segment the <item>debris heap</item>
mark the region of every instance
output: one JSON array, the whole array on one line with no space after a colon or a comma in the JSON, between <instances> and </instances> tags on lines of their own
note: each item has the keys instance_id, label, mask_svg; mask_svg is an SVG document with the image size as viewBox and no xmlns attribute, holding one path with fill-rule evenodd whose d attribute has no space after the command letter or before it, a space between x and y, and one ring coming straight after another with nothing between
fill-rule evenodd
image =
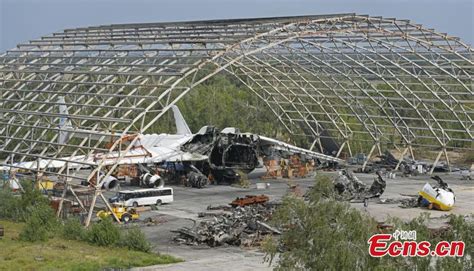
<instances>
[{"instance_id":1,"label":"debris heap","mask_svg":"<svg viewBox=\"0 0 474 271\"><path fill-rule=\"evenodd\" d=\"M379 198L383 194L386 187L386 182L382 177L380 172L375 173L377 176L374 181L370 187L365 184L358 179L350 170L342 170L337 178L333 181L335 190L337 194L337 199L342 200L363 200L373 198Z\"/></svg>"},{"instance_id":2,"label":"debris heap","mask_svg":"<svg viewBox=\"0 0 474 271\"><path fill-rule=\"evenodd\" d=\"M271 226L266 223L270 218L276 207L275 204L267 204L250 205L242 207L238 206L234 208L222 207L217 213L207 212L199 214L201 217L205 217L208 219L198 222L194 221L194 225L190 228L184 227L174 231L179 234L173 239L177 242L189 245L205 244L212 247L226 244L238 246L250 246L257 245L262 239L265 234L281 234L279 230ZM215 206L207 209L216 211Z\"/></svg>"}]
</instances>

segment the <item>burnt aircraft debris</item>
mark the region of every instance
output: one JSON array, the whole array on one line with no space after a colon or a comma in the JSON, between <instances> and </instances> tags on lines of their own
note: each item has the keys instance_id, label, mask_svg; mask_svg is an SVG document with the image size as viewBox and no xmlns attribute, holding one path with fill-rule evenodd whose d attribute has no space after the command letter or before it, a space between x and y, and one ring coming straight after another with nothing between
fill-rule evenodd
<instances>
[{"instance_id":1,"label":"burnt aircraft debris","mask_svg":"<svg viewBox=\"0 0 474 271\"><path fill-rule=\"evenodd\" d=\"M434 176L431 178L437 181L437 185L433 185L433 186L428 183L427 182L419 193L420 197L421 197L420 202L420 207L426 207L429 209L434 209L443 211L447 211L452 209L455 203L455 198L454 191L450 188L448 184L442 180L439 176Z\"/></svg>"},{"instance_id":2,"label":"burnt aircraft debris","mask_svg":"<svg viewBox=\"0 0 474 271\"><path fill-rule=\"evenodd\" d=\"M265 195L256 195L258 196L252 195L247 195L243 198L237 198L229 204L233 207L241 206L240 207L256 204L261 204L267 202L269 199L269 197Z\"/></svg>"},{"instance_id":3,"label":"burnt aircraft debris","mask_svg":"<svg viewBox=\"0 0 474 271\"><path fill-rule=\"evenodd\" d=\"M416 208L421 207L438 210L445 211L451 210L453 208L455 201L455 197L454 192L445 181L444 181L438 176L430 177L438 182L436 185L431 185L428 183L426 183L417 195L402 195L406 198L387 198L379 200L377 203L382 204L399 204L399 207L404 208Z\"/></svg>"},{"instance_id":4,"label":"burnt aircraft debris","mask_svg":"<svg viewBox=\"0 0 474 271\"><path fill-rule=\"evenodd\" d=\"M333 182L336 193L336 198L339 200L351 201L354 200L365 200L373 198L379 198L384 192L386 187L386 183L382 176L381 172L376 172L377 176L371 186L368 186L362 182L354 175L352 171L345 169L340 171L338 176L334 180Z\"/></svg>"},{"instance_id":5,"label":"burnt aircraft debris","mask_svg":"<svg viewBox=\"0 0 474 271\"><path fill-rule=\"evenodd\" d=\"M401 208L415 208L419 207L420 201L418 194L404 198L389 198L379 199L381 200L376 203L381 204L397 204Z\"/></svg>"},{"instance_id":6,"label":"burnt aircraft debris","mask_svg":"<svg viewBox=\"0 0 474 271\"><path fill-rule=\"evenodd\" d=\"M188 186L196 188L202 188L206 186L209 182L209 180L207 176L206 176L194 166L192 165L190 166L192 171L187 174L187 178L185 180L185 186Z\"/></svg>"},{"instance_id":7,"label":"burnt aircraft debris","mask_svg":"<svg viewBox=\"0 0 474 271\"><path fill-rule=\"evenodd\" d=\"M358 154L354 157L349 158L348 163L352 165L362 165L366 163L365 167L358 168L358 172L369 173L376 172L382 170L391 171L396 169L401 171L401 175L405 177L416 176L433 172L445 172L460 171L463 169L451 167L446 163L438 161L435 165L427 161L420 160L416 160L408 156L404 156L401 160L397 159L390 151L386 150L382 155L376 156L374 160L367 161L368 158L362 153Z\"/></svg>"},{"instance_id":8,"label":"burnt aircraft debris","mask_svg":"<svg viewBox=\"0 0 474 271\"><path fill-rule=\"evenodd\" d=\"M191 153L196 153L210 158L199 170L206 175L212 174L214 181L218 183L227 182L236 182L240 180L240 175L236 172L248 173L261 165L259 158L267 158L271 157L281 159L287 159L298 156L299 161L316 163L320 165L328 161L336 162L341 162L342 160L326 155L299 148L273 139L249 133L242 133L238 128L230 127L224 129L220 131L215 127L211 126L204 126L192 139L181 147L181 151Z\"/></svg>"},{"instance_id":9,"label":"burnt aircraft debris","mask_svg":"<svg viewBox=\"0 0 474 271\"><path fill-rule=\"evenodd\" d=\"M193 226L189 227L185 227L171 231L179 234L174 237L174 241L182 244L191 245L207 245L212 247L224 245L243 246L251 246L258 245L265 235L270 234L281 234L280 230L267 224L276 208L275 204L265 203L267 204L258 204L232 208L225 206L208 208L208 212L201 213L201 217L207 218L199 222L193 220ZM212 215L211 209L216 212Z\"/></svg>"}]
</instances>

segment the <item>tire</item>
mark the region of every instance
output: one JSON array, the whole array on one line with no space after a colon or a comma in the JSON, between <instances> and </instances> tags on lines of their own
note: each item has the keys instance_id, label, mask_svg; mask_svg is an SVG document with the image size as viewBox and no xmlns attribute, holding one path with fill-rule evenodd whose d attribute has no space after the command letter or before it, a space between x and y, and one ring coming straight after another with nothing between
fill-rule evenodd
<instances>
[{"instance_id":1,"label":"tire","mask_svg":"<svg viewBox=\"0 0 474 271\"><path fill-rule=\"evenodd\" d=\"M161 200L157 200L156 205L159 206L163 203L162 202Z\"/></svg>"},{"instance_id":2,"label":"tire","mask_svg":"<svg viewBox=\"0 0 474 271\"><path fill-rule=\"evenodd\" d=\"M133 202L132 205L132 206L136 208L137 206L138 208L138 203L137 202Z\"/></svg>"},{"instance_id":3,"label":"tire","mask_svg":"<svg viewBox=\"0 0 474 271\"><path fill-rule=\"evenodd\" d=\"M132 219L130 214L126 213L122 215L121 220L123 223L127 223L131 221L131 219Z\"/></svg>"}]
</instances>

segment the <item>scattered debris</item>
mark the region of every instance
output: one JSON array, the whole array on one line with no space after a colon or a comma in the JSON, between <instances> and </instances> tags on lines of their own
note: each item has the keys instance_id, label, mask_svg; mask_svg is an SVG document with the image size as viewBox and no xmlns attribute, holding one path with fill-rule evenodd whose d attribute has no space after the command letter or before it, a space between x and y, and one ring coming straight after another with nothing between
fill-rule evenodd
<instances>
[{"instance_id":1,"label":"scattered debris","mask_svg":"<svg viewBox=\"0 0 474 271\"><path fill-rule=\"evenodd\" d=\"M380 233L387 233L392 231L394 227L394 226L390 224L386 224L385 222L378 222L377 228Z\"/></svg>"},{"instance_id":2,"label":"scattered debris","mask_svg":"<svg viewBox=\"0 0 474 271\"><path fill-rule=\"evenodd\" d=\"M376 172L377 176L371 186L369 187L358 179L350 170L342 170L337 178L333 181L335 190L337 193L337 198L340 200L364 200L372 198L379 198L384 192L386 186L386 182L382 177L380 172Z\"/></svg>"},{"instance_id":3,"label":"scattered debris","mask_svg":"<svg viewBox=\"0 0 474 271\"><path fill-rule=\"evenodd\" d=\"M228 211L232 209L232 207L225 205L221 205L215 206L209 205L207 208L207 210L224 210Z\"/></svg>"},{"instance_id":4,"label":"scattered debris","mask_svg":"<svg viewBox=\"0 0 474 271\"><path fill-rule=\"evenodd\" d=\"M453 191L446 182L444 182L439 176L435 176L431 178L436 180L438 184L432 187L429 183L426 183L421 191L416 195L402 195L404 196L408 196L408 198L396 199L390 198L380 200L376 203L383 204L398 204L402 208L409 208L426 207L429 209L433 209L445 211L451 210L453 208L455 201L455 196Z\"/></svg>"},{"instance_id":5,"label":"scattered debris","mask_svg":"<svg viewBox=\"0 0 474 271\"><path fill-rule=\"evenodd\" d=\"M174 239L176 242L189 245L205 244L213 247L226 244L238 246L250 246L257 245L262 239L265 234L281 234L280 230L265 223L270 219L276 207L275 204L256 204L242 207L238 206L227 211L227 207L223 207L221 212L213 214L209 218L198 223L193 219L193 227L185 227L172 231L179 234ZM206 217L209 217L209 213L206 213Z\"/></svg>"},{"instance_id":6,"label":"scattered debris","mask_svg":"<svg viewBox=\"0 0 474 271\"><path fill-rule=\"evenodd\" d=\"M289 182L288 184L289 188L288 189L288 193L289 193L297 197L303 197L304 195L304 194L299 184L293 183L294 182Z\"/></svg>"},{"instance_id":7,"label":"scattered debris","mask_svg":"<svg viewBox=\"0 0 474 271\"><path fill-rule=\"evenodd\" d=\"M261 190L268 189L270 187L270 183L256 183L256 188L257 190Z\"/></svg>"},{"instance_id":8,"label":"scattered debris","mask_svg":"<svg viewBox=\"0 0 474 271\"><path fill-rule=\"evenodd\" d=\"M461 172L461 180L474 180L474 175L472 171L470 170L465 170Z\"/></svg>"},{"instance_id":9,"label":"scattered debris","mask_svg":"<svg viewBox=\"0 0 474 271\"><path fill-rule=\"evenodd\" d=\"M282 170L278 162L278 160L274 159L268 159L268 158L264 160L263 164L266 170L266 174L263 176L259 178L264 179L275 179L279 177L281 177L281 170Z\"/></svg>"},{"instance_id":10,"label":"scattered debris","mask_svg":"<svg viewBox=\"0 0 474 271\"><path fill-rule=\"evenodd\" d=\"M143 223L147 226L152 226L162 224L168 222L168 221L164 216L161 215L157 216L149 217L143 220Z\"/></svg>"},{"instance_id":11,"label":"scattered debris","mask_svg":"<svg viewBox=\"0 0 474 271\"><path fill-rule=\"evenodd\" d=\"M453 191L446 182L445 182L438 176L431 177L438 182L438 186L432 186L428 183L425 184L423 188L419 193L422 198L420 202L420 206L427 207L430 209L435 209L444 211L448 211L452 209L454 205L455 201L455 196Z\"/></svg>"},{"instance_id":12,"label":"scattered debris","mask_svg":"<svg viewBox=\"0 0 474 271\"><path fill-rule=\"evenodd\" d=\"M398 198L400 199L388 198L381 199L376 203L381 204L399 204L399 207L402 208L415 208L419 207L420 201L420 197L417 195L406 198Z\"/></svg>"},{"instance_id":13,"label":"scattered debris","mask_svg":"<svg viewBox=\"0 0 474 271\"><path fill-rule=\"evenodd\" d=\"M209 217L225 215L228 212L224 211L221 211L217 212L200 212L198 213L198 217L202 218L205 217Z\"/></svg>"},{"instance_id":14,"label":"scattered debris","mask_svg":"<svg viewBox=\"0 0 474 271\"><path fill-rule=\"evenodd\" d=\"M352 165L363 165L366 160L367 160L367 156L363 153L359 153L354 156L355 157L351 157L348 159L348 163Z\"/></svg>"},{"instance_id":15,"label":"scattered debris","mask_svg":"<svg viewBox=\"0 0 474 271\"><path fill-rule=\"evenodd\" d=\"M267 202L269 199L269 197L265 195L261 194L263 195L254 196L256 195L246 195L246 197L244 198L237 198L229 204L233 207L239 206L241 207L249 205L257 204L261 204Z\"/></svg>"},{"instance_id":16,"label":"scattered debris","mask_svg":"<svg viewBox=\"0 0 474 271\"><path fill-rule=\"evenodd\" d=\"M281 231L265 223L260 221L256 221L258 225L259 225L276 234L281 234Z\"/></svg>"}]
</instances>

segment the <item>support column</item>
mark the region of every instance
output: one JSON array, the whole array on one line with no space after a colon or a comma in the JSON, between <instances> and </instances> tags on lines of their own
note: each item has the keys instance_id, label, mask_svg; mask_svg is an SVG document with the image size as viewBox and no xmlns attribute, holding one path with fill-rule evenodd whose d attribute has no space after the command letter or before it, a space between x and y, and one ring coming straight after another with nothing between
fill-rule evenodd
<instances>
[{"instance_id":1,"label":"support column","mask_svg":"<svg viewBox=\"0 0 474 271\"><path fill-rule=\"evenodd\" d=\"M69 181L68 183L69 169L68 163L66 163L66 176L64 180L64 187L59 204L56 216L59 217L61 213L63 207L64 201L65 198L67 193Z\"/></svg>"},{"instance_id":2,"label":"support column","mask_svg":"<svg viewBox=\"0 0 474 271\"><path fill-rule=\"evenodd\" d=\"M86 210L86 209L84 205L80 199L77 195L72 187L69 187L69 192L70 190L72 194L78 202L81 207L85 212Z\"/></svg>"},{"instance_id":3,"label":"support column","mask_svg":"<svg viewBox=\"0 0 474 271\"><path fill-rule=\"evenodd\" d=\"M399 161L396 166L394 170L398 170L401 164L406 153L408 152L409 148L410 147L406 147L401 154L400 159L399 157Z\"/></svg>"},{"instance_id":4,"label":"support column","mask_svg":"<svg viewBox=\"0 0 474 271\"><path fill-rule=\"evenodd\" d=\"M372 147L368 155L366 160L362 166L362 170L365 170L365 168L367 164L375 149L379 143L375 143Z\"/></svg>"},{"instance_id":5,"label":"support column","mask_svg":"<svg viewBox=\"0 0 474 271\"><path fill-rule=\"evenodd\" d=\"M87 218L85 222L85 227L89 227L93 212L96 202L98 194L97 188L94 192L94 195L92 199L91 205L90 205L88 214Z\"/></svg>"},{"instance_id":6,"label":"support column","mask_svg":"<svg viewBox=\"0 0 474 271\"><path fill-rule=\"evenodd\" d=\"M336 158L338 158L347 142L348 141L344 141L340 148L339 149L336 155Z\"/></svg>"},{"instance_id":7,"label":"support column","mask_svg":"<svg viewBox=\"0 0 474 271\"><path fill-rule=\"evenodd\" d=\"M410 144L408 147L410 152L411 157L414 161L415 159L415 158L412 146Z\"/></svg>"},{"instance_id":8,"label":"support column","mask_svg":"<svg viewBox=\"0 0 474 271\"><path fill-rule=\"evenodd\" d=\"M111 213L115 220L120 224L121 224L121 221L120 220L113 211L113 210L109 203L102 193L101 191L99 194L101 198L105 204L107 208Z\"/></svg>"},{"instance_id":9,"label":"support column","mask_svg":"<svg viewBox=\"0 0 474 271\"><path fill-rule=\"evenodd\" d=\"M446 161L448 166L449 172L452 172L452 170L449 159L448 154L446 148L444 148L444 152Z\"/></svg>"},{"instance_id":10,"label":"support column","mask_svg":"<svg viewBox=\"0 0 474 271\"><path fill-rule=\"evenodd\" d=\"M430 175L432 175L434 171L434 169L436 166L440 158L444 151L444 149L442 150L438 153L437 157L434 162L430 171Z\"/></svg>"},{"instance_id":11,"label":"support column","mask_svg":"<svg viewBox=\"0 0 474 271\"><path fill-rule=\"evenodd\" d=\"M315 148L314 147L317 142L317 140L315 139L310 147L310 151L311 151Z\"/></svg>"}]
</instances>

